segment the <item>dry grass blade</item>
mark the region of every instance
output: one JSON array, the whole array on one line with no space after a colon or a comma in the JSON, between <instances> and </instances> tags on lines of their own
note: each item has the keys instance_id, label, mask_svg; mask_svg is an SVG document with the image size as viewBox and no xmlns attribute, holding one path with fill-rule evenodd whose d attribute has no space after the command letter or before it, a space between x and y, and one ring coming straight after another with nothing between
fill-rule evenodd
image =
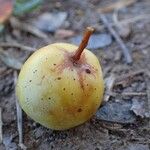
<instances>
[{"instance_id":1,"label":"dry grass blade","mask_svg":"<svg viewBox=\"0 0 150 150\"><path fill-rule=\"evenodd\" d=\"M148 94L144 92L130 92L116 93L112 92L111 94L110 92L110 96L116 96L114 97L118 96L120 97L133 96L146 96Z\"/></svg>"},{"instance_id":2,"label":"dry grass blade","mask_svg":"<svg viewBox=\"0 0 150 150\"><path fill-rule=\"evenodd\" d=\"M126 46L120 37L117 33L110 25L106 17L104 16L106 15L101 14L100 17L104 24L108 29L109 31L115 39L116 41L119 45L122 50L123 54L125 58L125 60L127 64L131 64L133 60L132 59L131 55L128 48Z\"/></svg>"},{"instance_id":3,"label":"dry grass blade","mask_svg":"<svg viewBox=\"0 0 150 150\"><path fill-rule=\"evenodd\" d=\"M17 19L15 17L11 17L10 20L11 26L15 28L19 29L23 31L28 32L38 37L43 39L47 39L48 37L46 34L35 27L26 23L22 23Z\"/></svg>"},{"instance_id":4,"label":"dry grass blade","mask_svg":"<svg viewBox=\"0 0 150 150\"><path fill-rule=\"evenodd\" d=\"M0 106L0 144L4 143L3 142L3 135L2 124L3 126L2 117L2 110Z\"/></svg>"},{"instance_id":5,"label":"dry grass blade","mask_svg":"<svg viewBox=\"0 0 150 150\"><path fill-rule=\"evenodd\" d=\"M113 20L115 24L117 31L120 36L120 37L125 38L129 37L129 36L131 32L131 28L129 24L121 24L118 18L118 12L119 14L118 10L115 10L113 14Z\"/></svg>"},{"instance_id":6,"label":"dry grass blade","mask_svg":"<svg viewBox=\"0 0 150 150\"><path fill-rule=\"evenodd\" d=\"M11 47L20 48L22 50L33 52L35 51L35 49L31 47L20 44L16 42L12 43L2 42L0 42L0 47Z\"/></svg>"},{"instance_id":7,"label":"dry grass blade","mask_svg":"<svg viewBox=\"0 0 150 150\"><path fill-rule=\"evenodd\" d=\"M108 6L104 6L101 8L97 9L98 12L103 13L107 13L112 11L116 9L120 9L124 7L128 6L135 3L137 0L120 0L122 1L118 1L114 3L109 4Z\"/></svg>"},{"instance_id":8,"label":"dry grass blade","mask_svg":"<svg viewBox=\"0 0 150 150\"><path fill-rule=\"evenodd\" d=\"M26 149L26 148L23 143L23 130L22 125L23 127L22 121L23 123L22 116L22 110L19 105L17 98L16 99L16 104L17 118L17 125L19 137L19 145L21 148L22 149ZM14 71L14 82L15 86L17 82L17 73L18 72Z\"/></svg>"},{"instance_id":9,"label":"dry grass blade","mask_svg":"<svg viewBox=\"0 0 150 150\"><path fill-rule=\"evenodd\" d=\"M113 74L105 80L106 88L104 99L104 102L107 102L109 99L111 95L109 94L113 92L112 91L114 84L115 80L115 76Z\"/></svg>"},{"instance_id":10,"label":"dry grass blade","mask_svg":"<svg viewBox=\"0 0 150 150\"><path fill-rule=\"evenodd\" d=\"M148 102L147 101L148 105L148 109L149 116L150 118L150 77L149 75L149 79L145 77L146 87L147 96ZM149 126L150 124L150 119L149 121ZM147 73L147 75L148 75L148 74Z\"/></svg>"},{"instance_id":11,"label":"dry grass blade","mask_svg":"<svg viewBox=\"0 0 150 150\"><path fill-rule=\"evenodd\" d=\"M146 71L142 70L144 69L133 72L129 72L128 74L121 76L117 77L115 83L115 85L119 85L125 83L123 82L128 82L126 81L132 78L137 75L142 74Z\"/></svg>"}]
</instances>

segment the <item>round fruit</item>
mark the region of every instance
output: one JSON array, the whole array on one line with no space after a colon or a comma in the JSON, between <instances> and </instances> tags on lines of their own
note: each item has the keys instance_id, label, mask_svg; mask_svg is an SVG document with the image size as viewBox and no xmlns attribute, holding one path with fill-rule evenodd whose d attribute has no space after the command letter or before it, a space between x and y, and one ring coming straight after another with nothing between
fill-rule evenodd
<instances>
[{"instance_id":1,"label":"round fruit","mask_svg":"<svg viewBox=\"0 0 150 150\"><path fill-rule=\"evenodd\" d=\"M46 127L57 130L63 130L71 128L81 124L88 120L96 111L100 105L102 99L104 88L102 73L100 65L98 60L94 54L85 48L89 39L89 38L93 31L93 28L89 27L86 31L84 35L83 39L79 47L70 44L64 43L57 43L49 45L38 50L33 54L29 58L25 63L22 68L19 75L18 82L16 87L16 91L19 102L22 108L32 119Z\"/></svg>"}]
</instances>

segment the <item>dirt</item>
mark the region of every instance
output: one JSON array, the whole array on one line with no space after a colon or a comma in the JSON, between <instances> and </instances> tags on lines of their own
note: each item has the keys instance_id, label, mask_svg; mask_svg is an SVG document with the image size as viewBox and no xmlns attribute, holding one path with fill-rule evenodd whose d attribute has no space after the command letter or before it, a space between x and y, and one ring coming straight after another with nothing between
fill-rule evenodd
<instances>
[{"instance_id":1,"label":"dirt","mask_svg":"<svg viewBox=\"0 0 150 150\"><path fill-rule=\"evenodd\" d=\"M124 124L113 121L98 119L96 115L84 124L72 129L65 131L54 131L46 128L35 122L24 113L23 114L23 144L30 150L46 150L50 149L61 150L118 150L150 150L150 125L149 118L145 114L141 116L132 111L136 120L132 123L125 122ZM128 101L132 104L134 100L140 101L144 102L143 108L146 112L150 111L149 105L150 101L148 94L150 93L149 89L150 77L150 43L149 45L150 37L150 18L130 23L131 31L130 36L123 40L125 44L129 49L133 58L133 63L129 65L126 64L120 48L114 39L111 45L100 49L90 50L94 52L100 61L103 69L104 79L105 79L114 73L116 79L144 69L143 72L121 80L120 84L114 84L113 92L118 94L135 92L138 93L142 92L146 93L145 95L131 96L131 95L123 97L119 95L111 96L110 97L109 101L103 103L102 107L105 103ZM110 33L106 28L101 29L102 22L101 21L97 9L100 7L115 1L113 0L109 1L101 0L102 1L94 0L91 1L87 0L82 1L78 0L74 1L73 0L63 1L50 1L46 0L39 10L18 18L23 23L27 22L29 23L43 12L53 12L64 11L68 13L67 21L60 27L63 29L68 29L74 31L76 36L82 33L86 26L94 25L96 28L96 33ZM14 74L14 69L10 68L1 61L0 62L0 106L2 109L3 133L3 140L7 137L13 137L9 140L11 144L0 144L0 150L11 149L20 149L18 142L17 122L16 117ZM37 49L49 43L58 42L69 42L69 38L67 39L60 38L53 33L47 33L49 39L47 41L19 29L15 29L8 23L3 34L0 38L0 42L4 42L17 41L17 42ZM123 8L119 11L119 19L122 20L132 17L136 17L142 14L150 14L150 0L144 0L142 1L137 1L130 6ZM4 49L17 58L23 62L31 53L23 51L19 49L11 47L2 49ZM105 15L109 18L109 22L113 22L112 16L114 11L112 11Z\"/></svg>"}]
</instances>

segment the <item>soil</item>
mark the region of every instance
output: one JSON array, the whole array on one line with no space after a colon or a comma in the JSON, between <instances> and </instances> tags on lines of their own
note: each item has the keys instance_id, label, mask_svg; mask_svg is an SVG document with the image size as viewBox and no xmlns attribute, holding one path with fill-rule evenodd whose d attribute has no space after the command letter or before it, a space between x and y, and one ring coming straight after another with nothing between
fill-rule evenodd
<instances>
[{"instance_id":1,"label":"soil","mask_svg":"<svg viewBox=\"0 0 150 150\"><path fill-rule=\"evenodd\" d=\"M135 121L131 123L125 122L126 123L121 123L109 120L98 119L96 115L92 117L89 121L75 128L64 131L55 131L46 128L35 122L24 113L23 114L23 144L30 150L47 150L51 149L58 150L150 150L150 125L149 118L144 114L134 112ZM121 94L125 92L129 93L134 92L138 93L143 92L147 94L143 95L135 95L123 97L119 95L111 96L107 102L103 102L102 107L106 103L110 103L116 101L129 101L133 103L134 100L143 101L145 105L143 107L147 112L150 111L150 101L149 97L150 91L150 64L150 16L149 18L130 23L131 32L129 36L123 40L125 44L129 49L133 59L133 63L129 65L126 64L123 56L122 55L122 51L114 38L111 45L100 49L91 50L98 58L100 60L104 76L104 80L114 74L117 80L121 79L119 83L114 85L113 92L116 93ZM86 26L92 25L96 27L96 33L110 33L106 28L101 29L102 23L97 9L108 4L116 0L100 0L102 1L94 0L86 0L82 1L78 0L75 1L71 0L62 1L46 0L42 6L36 11L17 18L23 23L31 23L31 21L44 12L55 12L64 11L68 13L67 19L61 28L62 29L68 29L74 31L76 35L82 34ZM15 69L9 67L0 60L0 106L2 110L3 132L3 140L10 142L11 144L6 143L0 144L0 150L11 149L20 149L18 142L19 137L17 129L15 93L14 74ZM3 36L0 37L0 42L11 42L16 41L19 43L38 49L41 47L54 42L69 42L69 38L60 38L54 35L56 33L48 33L48 40L42 39L19 29L14 29L8 21ZM122 20L132 17L136 17L142 14L150 14L150 1L146 0L140 1L138 0L130 6L119 10L119 19ZM5 47L4 49L23 63L32 53L12 47ZM110 22L113 22L113 11L106 14ZM130 79L130 74L139 71L143 73L135 74ZM120 79L128 74L128 78Z\"/></svg>"}]
</instances>

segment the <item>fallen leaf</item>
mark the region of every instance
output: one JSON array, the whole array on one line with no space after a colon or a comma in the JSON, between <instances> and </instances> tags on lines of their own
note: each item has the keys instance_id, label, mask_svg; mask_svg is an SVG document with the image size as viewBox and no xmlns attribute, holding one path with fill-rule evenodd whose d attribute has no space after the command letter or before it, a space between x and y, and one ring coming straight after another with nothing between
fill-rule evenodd
<instances>
[{"instance_id":1,"label":"fallen leaf","mask_svg":"<svg viewBox=\"0 0 150 150\"><path fill-rule=\"evenodd\" d=\"M5 146L6 150L17 150L17 144L13 142L12 143L13 137L11 136L4 136L3 139L3 143Z\"/></svg>"},{"instance_id":2,"label":"fallen leaf","mask_svg":"<svg viewBox=\"0 0 150 150\"><path fill-rule=\"evenodd\" d=\"M87 48L92 49L103 48L110 45L112 42L112 38L110 34L102 33L104 34L96 34L92 35L89 41ZM70 39L73 44L79 45L82 40L82 35L80 35L75 37L74 37Z\"/></svg>"},{"instance_id":3,"label":"fallen leaf","mask_svg":"<svg viewBox=\"0 0 150 150\"><path fill-rule=\"evenodd\" d=\"M2 62L3 60L3 64L4 63L9 67L14 68L12 69L17 69L17 70L21 69L22 63L18 60L12 56L10 55L6 52L2 50L0 50L0 58Z\"/></svg>"},{"instance_id":4,"label":"fallen leaf","mask_svg":"<svg viewBox=\"0 0 150 150\"><path fill-rule=\"evenodd\" d=\"M130 110L132 110L135 114L136 116L140 116L142 118L146 117L150 117L150 115L146 110L146 105L144 101L136 100L138 99L133 99L132 102L132 106Z\"/></svg>"},{"instance_id":5,"label":"fallen leaf","mask_svg":"<svg viewBox=\"0 0 150 150\"><path fill-rule=\"evenodd\" d=\"M60 12L56 13L44 13L37 18L37 19L33 21L33 23L37 28L46 32L53 32L55 31L63 24L67 17L67 13L65 12Z\"/></svg>"},{"instance_id":6,"label":"fallen leaf","mask_svg":"<svg viewBox=\"0 0 150 150\"><path fill-rule=\"evenodd\" d=\"M2 24L7 20L8 20L11 14L12 14L13 8L13 0L0 0L0 24Z\"/></svg>"},{"instance_id":7,"label":"fallen leaf","mask_svg":"<svg viewBox=\"0 0 150 150\"><path fill-rule=\"evenodd\" d=\"M125 124L126 123L134 123L135 119L136 121L136 116L133 114L131 110L130 110L132 105L130 101L124 101L122 100L118 102L108 102L103 105L97 112L96 114L96 118L100 120L103 120L111 122L121 123Z\"/></svg>"}]
</instances>

